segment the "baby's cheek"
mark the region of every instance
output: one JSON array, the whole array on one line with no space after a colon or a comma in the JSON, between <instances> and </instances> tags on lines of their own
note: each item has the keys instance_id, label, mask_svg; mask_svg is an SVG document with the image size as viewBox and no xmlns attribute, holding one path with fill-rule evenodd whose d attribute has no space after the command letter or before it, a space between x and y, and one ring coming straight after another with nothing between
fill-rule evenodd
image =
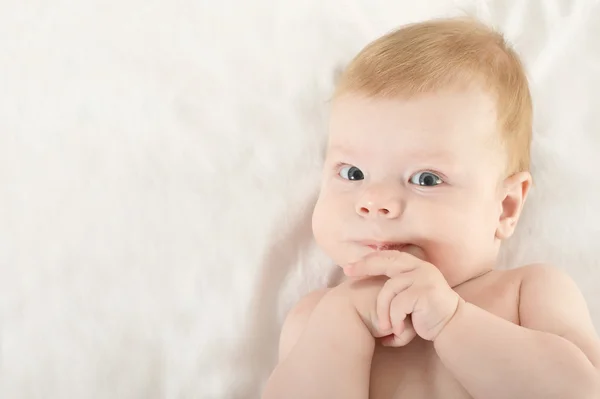
<instances>
[{"instance_id":1,"label":"baby's cheek","mask_svg":"<svg viewBox=\"0 0 600 399\"><path fill-rule=\"evenodd\" d=\"M313 212L312 221L312 228L313 234L318 245L321 246L325 244L324 240L330 235L331 224L329 220L331 217L331 212L327 212L327 204L320 198L317 203Z\"/></svg>"},{"instance_id":2,"label":"baby's cheek","mask_svg":"<svg viewBox=\"0 0 600 399\"><path fill-rule=\"evenodd\" d=\"M341 250L340 245L341 238L340 235L342 229L340 219L340 210L334 206L326 199L321 198L317 203L313 212L312 225L313 235L316 242L320 249L331 258L338 262Z\"/></svg>"}]
</instances>

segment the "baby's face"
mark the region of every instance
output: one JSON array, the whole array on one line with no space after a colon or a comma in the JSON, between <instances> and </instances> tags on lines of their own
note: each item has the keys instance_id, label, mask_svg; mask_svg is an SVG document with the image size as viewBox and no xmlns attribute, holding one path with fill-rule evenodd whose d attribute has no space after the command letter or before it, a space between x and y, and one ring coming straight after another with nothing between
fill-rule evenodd
<instances>
[{"instance_id":1,"label":"baby's face","mask_svg":"<svg viewBox=\"0 0 600 399\"><path fill-rule=\"evenodd\" d=\"M377 249L395 249L409 252L437 266L452 287L492 267L496 259L499 243L496 233L502 211L500 188L505 167L504 154L498 139L495 105L491 97L478 91L428 93L412 100L367 98L356 95L339 98L333 105L330 123L330 135L320 195L313 216L313 230L317 243L339 266L355 261Z\"/></svg>"}]
</instances>

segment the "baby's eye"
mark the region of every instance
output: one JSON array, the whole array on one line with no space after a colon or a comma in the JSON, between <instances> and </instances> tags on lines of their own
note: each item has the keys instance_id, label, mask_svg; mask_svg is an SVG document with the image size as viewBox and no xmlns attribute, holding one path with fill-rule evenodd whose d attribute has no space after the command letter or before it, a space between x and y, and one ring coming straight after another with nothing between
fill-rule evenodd
<instances>
[{"instance_id":1,"label":"baby's eye","mask_svg":"<svg viewBox=\"0 0 600 399\"><path fill-rule=\"evenodd\" d=\"M424 186L435 186L439 184L443 183L442 179L434 173L424 171L426 172L419 172L413 175L410 179L410 183L417 185Z\"/></svg>"},{"instance_id":2,"label":"baby's eye","mask_svg":"<svg viewBox=\"0 0 600 399\"><path fill-rule=\"evenodd\" d=\"M354 166L346 166L341 169L339 173L340 177L341 177L348 180L362 180L364 179L364 175L362 171L358 168Z\"/></svg>"}]
</instances>

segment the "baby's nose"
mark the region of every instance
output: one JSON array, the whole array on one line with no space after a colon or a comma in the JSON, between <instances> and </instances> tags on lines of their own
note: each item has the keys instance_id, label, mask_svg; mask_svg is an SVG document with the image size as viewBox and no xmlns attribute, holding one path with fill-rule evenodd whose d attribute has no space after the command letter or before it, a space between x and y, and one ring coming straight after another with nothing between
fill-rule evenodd
<instances>
[{"instance_id":1,"label":"baby's nose","mask_svg":"<svg viewBox=\"0 0 600 399\"><path fill-rule=\"evenodd\" d=\"M397 218L401 215L403 207L403 202L399 195L388 190L372 190L366 193L357 203L356 210L359 215L365 217L384 217L390 219Z\"/></svg>"}]
</instances>

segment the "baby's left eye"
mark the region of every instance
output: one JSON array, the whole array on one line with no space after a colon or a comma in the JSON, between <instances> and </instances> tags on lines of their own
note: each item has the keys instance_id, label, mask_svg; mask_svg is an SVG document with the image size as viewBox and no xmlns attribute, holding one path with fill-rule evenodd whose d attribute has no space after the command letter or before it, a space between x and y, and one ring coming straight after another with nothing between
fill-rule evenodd
<instances>
[{"instance_id":1,"label":"baby's left eye","mask_svg":"<svg viewBox=\"0 0 600 399\"><path fill-rule=\"evenodd\" d=\"M423 186L427 186L429 187L438 185L444 182L440 177L433 173L424 171L425 172L419 172L410 177L410 183L417 185Z\"/></svg>"}]
</instances>

